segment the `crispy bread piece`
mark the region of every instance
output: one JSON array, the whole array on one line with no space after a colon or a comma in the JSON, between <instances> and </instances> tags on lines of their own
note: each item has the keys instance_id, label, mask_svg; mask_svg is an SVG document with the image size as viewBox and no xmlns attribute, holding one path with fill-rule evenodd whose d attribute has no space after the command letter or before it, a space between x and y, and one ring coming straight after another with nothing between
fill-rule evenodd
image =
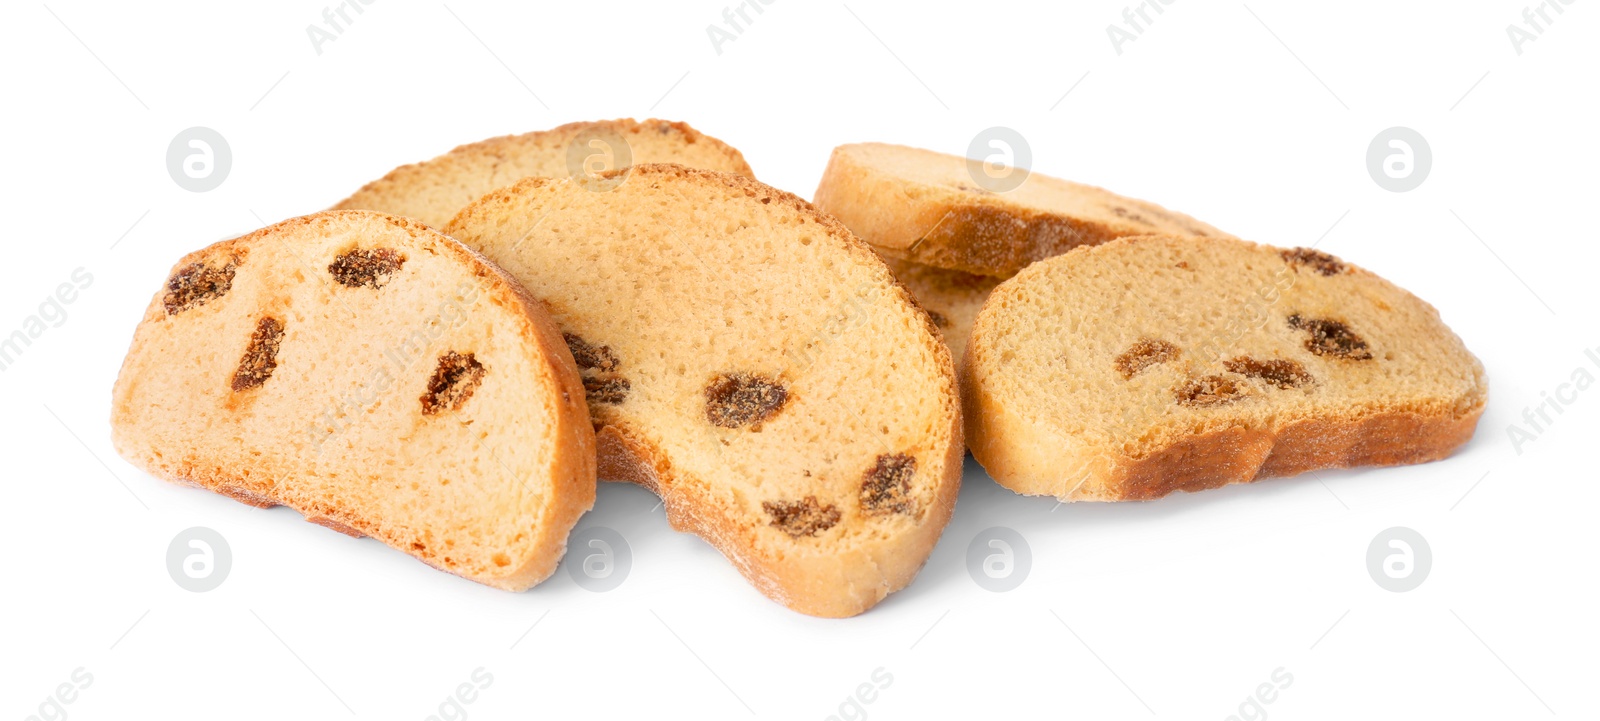
<instances>
[{"instance_id":1,"label":"crispy bread piece","mask_svg":"<svg viewBox=\"0 0 1600 721\"><path fill-rule=\"evenodd\" d=\"M666 165L636 165L620 184L532 178L485 196L455 218L446 231L491 258L519 279L552 310L582 370L599 442L601 477L638 483L660 493L673 526L700 535L721 550L760 591L800 612L833 617L858 614L909 582L927 558L950 515L959 486L963 449L952 362L929 320L868 247L837 222L794 196L737 175Z\"/></svg>"},{"instance_id":2,"label":"crispy bread piece","mask_svg":"<svg viewBox=\"0 0 1600 721\"><path fill-rule=\"evenodd\" d=\"M554 572L576 519L593 504L595 489L595 448L576 365L549 316L513 280L464 246L419 222L365 211L335 211L294 218L181 258L145 312L113 390L113 443L125 458L156 476L203 487L256 506L287 505L314 522L353 535L371 536L438 568L491 586L520 591Z\"/></svg>"},{"instance_id":3,"label":"crispy bread piece","mask_svg":"<svg viewBox=\"0 0 1600 721\"><path fill-rule=\"evenodd\" d=\"M1485 370L1429 304L1367 271L1311 249L1284 250L1237 240L1148 235L1124 239L1039 262L997 287L978 316L961 370L969 443L974 456L999 483L1020 493L1052 495L1064 500L1138 500L1326 468L1419 463L1444 458L1470 438L1487 401Z\"/></svg>"}]
</instances>

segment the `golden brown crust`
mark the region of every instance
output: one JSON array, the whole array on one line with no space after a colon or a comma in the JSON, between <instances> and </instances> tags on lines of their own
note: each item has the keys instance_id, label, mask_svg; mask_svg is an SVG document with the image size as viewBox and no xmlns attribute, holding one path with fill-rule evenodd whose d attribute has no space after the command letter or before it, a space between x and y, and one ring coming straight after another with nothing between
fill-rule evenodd
<instances>
[{"instance_id":1,"label":"golden brown crust","mask_svg":"<svg viewBox=\"0 0 1600 721\"><path fill-rule=\"evenodd\" d=\"M629 482L661 495L661 476L671 474L666 471L666 463L645 444L629 438L622 429L614 425L603 425L596 432L598 463L598 478L603 481Z\"/></svg>"},{"instance_id":2,"label":"golden brown crust","mask_svg":"<svg viewBox=\"0 0 1600 721\"><path fill-rule=\"evenodd\" d=\"M1270 430L1238 428L1217 431L1187 439L1142 459L1124 459L1110 487L1122 490L1115 500L1151 500L1176 491L1195 491L1324 469L1417 464L1445 458L1470 438L1482 413L1482 407L1463 417L1395 410L1349 419L1313 419Z\"/></svg>"},{"instance_id":3,"label":"golden brown crust","mask_svg":"<svg viewBox=\"0 0 1600 721\"><path fill-rule=\"evenodd\" d=\"M512 310L523 322L519 335L538 346L545 360L543 381L559 391L555 416L563 441L556 444L558 456L552 460L551 497L537 526L542 536L533 544L544 551L527 559L523 565L492 577L468 577L476 581L507 590L522 590L545 579L554 571L565 549L566 535L581 514L592 507L594 496L594 442L578 370L553 322L518 283L474 251L416 220L367 211L327 211L290 219L191 253L173 265L173 272L195 261L221 254L245 256L263 239L303 228L340 222L352 216L362 216L402 228L414 239L457 257L486 286L490 302ZM114 443L124 457L153 475L181 484L199 486L261 509L283 504L297 510L309 521L352 536L370 536L446 572L458 573L437 557L410 547L404 540L376 520L324 502L298 500L283 493L276 480L255 469L219 466L152 454L126 440L127 429L121 419L135 383L129 366L141 342L137 334L114 388L112 427ZM145 313L145 323L164 316L163 289L156 293Z\"/></svg>"},{"instance_id":4,"label":"golden brown crust","mask_svg":"<svg viewBox=\"0 0 1600 721\"><path fill-rule=\"evenodd\" d=\"M365 538L365 534L356 529L330 518L324 517L308 517L304 519L311 523L322 526L329 529L354 538Z\"/></svg>"},{"instance_id":5,"label":"golden brown crust","mask_svg":"<svg viewBox=\"0 0 1600 721\"><path fill-rule=\"evenodd\" d=\"M210 489L242 503L258 508L272 508L281 504L269 497L234 486L224 485L218 485ZM196 483L186 482L190 479L184 478L174 478L173 481L199 488L206 488L206 486Z\"/></svg>"},{"instance_id":6,"label":"golden brown crust","mask_svg":"<svg viewBox=\"0 0 1600 721\"><path fill-rule=\"evenodd\" d=\"M1413 409L1394 408L1354 417L1305 419L1269 428L1231 427L1181 439L1139 457L1111 452L1060 465L1051 475L1040 475L1036 469L1012 465L1010 448L1019 443L1019 431L998 428L994 422L971 428L967 443L999 484L1024 495L1048 495L1067 500L1153 500L1177 491L1196 491L1325 469L1416 464L1445 459L1471 438L1485 407L1481 404L1460 415L1431 408ZM1003 413L995 399L980 396L964 369L962 385L967 414Z\"/></svg>"}]
</instances>

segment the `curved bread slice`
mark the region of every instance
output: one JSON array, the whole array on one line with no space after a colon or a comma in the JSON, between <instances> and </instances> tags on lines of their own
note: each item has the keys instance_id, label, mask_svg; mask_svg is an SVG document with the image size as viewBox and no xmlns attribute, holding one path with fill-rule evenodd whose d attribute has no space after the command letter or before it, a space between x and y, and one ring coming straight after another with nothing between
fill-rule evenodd
<instances>
[{"instance_id":1,"label":"curved bread slice","mask_svg":"<svg viewBox=\"0 0 1600 721\"><path fill-rule=\"evenodd\" d=\"M1125 239L1034 264L996 289L978 317L962 368L969 443L974 455L1001 484L1021 493L1053 495L1065 500L1146 499L1323 468L1420 463L1443 458L1471 438L1488 393L1482 367L1427 303L1367 271L1311 249L1283 250L1242 241L1152 236Z\"/></svg>"},{"instance_id":2,"label":"curved bread slice","mask_svg":"<svg viewBox=\"0 0 1600 721\"><path fill-rule=\"evenodd\" d=\"M880 252L923 264L975 274L1008 278L1029 264L1086 245L1093 245L1130 235L1167 233L1228 238L1226 233L1190 217L1144 201L1123 197L1105 190L1034 173L1028 175L1019 187L1004 193L990 192L973 180L968 159L915 148L878 143L842 145L834 150L813 200L818 208L831 214Z\"/></svg>"},{"instance_id":3,"label":"curved bread slice","mask_svg":"<svg viewBox=\"0 0 1600 721\"><path fill-rule=\"evenodd\" d=\"M113 391L112 438L121 455L156 476L200 486L257 506L288 505L320 524L357 536L368 535L443 570L495 587L520 591L553 573L575 520L594 503L594 443L577 370L550 318L507 276L459 243L415 221L362 211L338 211L297 218L195 252L180 260L144 314Z\"/></svg>"},{"instance_id":4,"label":"curved bread slice","mask_svg":"<svg viewBox=\"0 0 1600 721\"><path fill-rule=\"evenodd\" d=\"M955 360L962 357L975 319L988 295L1002 280L997 278L944 269L898 259L891 256L882 256L885 263L898 280L908 288L939 329Z\"/></svg>"},{"instance_id":5,"label":"curved bread slice","mask_svg":"<svg viewBox=\"0 0 1600 721\"><path fill-rule=\"evenodd\" d=\"M599 442L601 477L636 482L661 494L673 526L698 534L720 549L764 594L801 612L826 617L858 614L913 579L946 524L958 490L963 448L952 364L928 319L872 252L841 225L794 196L736 175L645 164L616 186L534 178L489 194L457 216L447 230L515 275L553 311L582 370Z\"/></svg>"},{"instance_id":6,"label":"curved bread slice","mask_svg":"<svg viewBox=\"0 0 1600 721\"><path fill-rule=\"evenodd\" d=\"M443 228L457 212L487 192L529 176L568 177L599 169L608 170L632 164L668 162L755 177L740 151L683 123L652 119L641 122L622 120L571 123L551 130L493 138L462 146L429 161L402 166L372 182L339 204L334 209L366 209L415 218L437 228Z\"/></svg>"}]
</instances>

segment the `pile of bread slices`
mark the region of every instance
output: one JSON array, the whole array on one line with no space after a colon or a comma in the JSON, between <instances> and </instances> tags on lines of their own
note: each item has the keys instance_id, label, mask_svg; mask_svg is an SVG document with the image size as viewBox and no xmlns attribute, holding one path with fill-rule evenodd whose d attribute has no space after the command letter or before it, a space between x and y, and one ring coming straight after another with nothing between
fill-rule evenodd
<instances>
[{"instance_id":1,"label":"pile of bread slices","mask_svg":"<svg viewBox=\"0 0 1600 721\"><path fill-rule=\"evenodd\" d=\"M1469 439L1486 402L1484 370L1428 304L1375 275L1317 250L1259 246L1153 204L1033 173L1014 188L989 188L963 158L881 143L836 148L812 203L756 181L740 152L679 122L589 122L463 146L427 162L401 167L335 206L199 250L179 260L143 315L113 392L112 427L118 451L153 474L262 506L288 505L318 524L378 540L438 568L500 589L525 590L554 572L575 522L593 504L597 479L636 482L661 496L672 524L712 542L763 593L797 611L827 617L859 614L914 579L953 512L967 449L1004 487L1069 500L1143 499L1325 468L1413 463L1441 459Z\"/></svg>"}]
</instances>

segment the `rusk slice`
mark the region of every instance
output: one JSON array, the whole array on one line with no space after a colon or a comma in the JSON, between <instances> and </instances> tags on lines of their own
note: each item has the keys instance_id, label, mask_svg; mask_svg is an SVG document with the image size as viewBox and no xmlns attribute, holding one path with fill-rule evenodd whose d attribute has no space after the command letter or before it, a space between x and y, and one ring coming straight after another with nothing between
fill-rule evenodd
<instances>
[{"instance_id":1,"label":"rusk slice","mask_svg":"<svg viewBox=\"0 0 1600 721\"><path fill-rule=\"evenodd\" d=\"M668 162L755 177L739 151L717 139L700 133L685 123L651 119L642 122L622 120L571 123L551 130L494 138L462 146L426 162L400 166L338 204L334 209L366 209L415 218L441 229L458 211L487 192L529 176L564 177L620 168L632 164Z\"/></svg>"},{"instance_id":2,"label":"rusk slice","mask_svg":"<svg viewBox=\"0 0 1600 721\"><path fill-rule=\"evenodd\" d=\"M883 254L935 267L1007 279L1029 264L1086 245L1094 245L1125 236L1158 233L1229 237L1225 233L1193 218L1144 201L1119 196L1103 189L1032 173L1016 188L997 194L975 181L966 158L913 148L879 143L842 145L834 150L813 200L818 208L831 214Z\"/></svg>"},{"instance_id":3,"label":"rusk slice","mask_svg":"<svg viewBox=\"0 0 1600 721\"><path fill-rule=\"evenodd\" d=\"M336 211L295 218L198 251L181 259L144 314L113 390L112 437L121 455L156 476L213 490L255 506L289 505L313 522L353 535L368 535L443 570L495 587L520 591L554 572L571 528L593 502L595 489L594 441L577 369L551 319L506 275L455 241L413 220L362 211Z\"/></svg>"},{"instance_id":4,"label":"rusk slice","mask_svg":"<svg viewBox=\"0 0 1600 721\"><path fill-rule=\"evenodd\" d=\"M1483 368L1428 304L1375 275L1312 249L1283 250L1232 239L1150 236L1124 239L1039 262L996 288L979 315L961 370L969 444L975 457L999 483L1020 493L1053 495L1064 500L1140 500L1323 468L1420 463L1444 458L1471 437L1488 395Z\"/></svg>"},{"instance_id":5,"label":"rusk slice","mask_svg":"<svg viewBox=\"0 0 1600 721\"><path fill-rule=\"evenodd\" d=\"M929 320L873 253L840 224L796 197L740 176L666 165L644 165L595 181L531 178L485 196L456 217L446 231L492 259L520 280L552 310L583 373L599 445L601 478L638 482L661 495L673 527L698 534L720 549L759 590L795 610L824 617L856 615L910 582L931 551L956 502L963 450L952 362Z\"/></svg>"}]
</instances>

